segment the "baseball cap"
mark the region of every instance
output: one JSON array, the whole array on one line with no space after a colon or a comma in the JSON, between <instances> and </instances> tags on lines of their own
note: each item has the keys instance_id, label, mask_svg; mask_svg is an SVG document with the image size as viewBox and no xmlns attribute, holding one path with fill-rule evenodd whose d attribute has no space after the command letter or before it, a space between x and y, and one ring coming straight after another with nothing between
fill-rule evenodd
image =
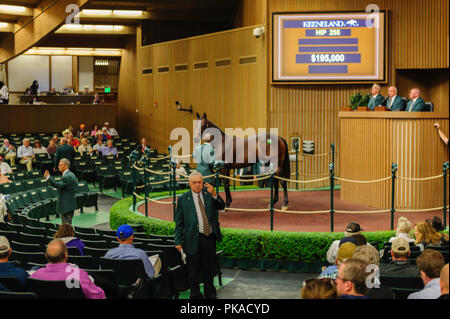
<instances>
[{"instance_id":1,"label":"baseball cap","mask_svg":"<svg viewBox=\"0 0 450 319\"><path fill-rule=\"evenodd\" d=\"M116 233L117 233L117 237L122 240L124 240L128 238L135 233L134 232L132 228L132 227L126 224L119 226Z\"/></svg>"},{"instance_id":2,"label":"baseball cap","mask_svg":"<svg viewBox=\"0 0 450 319\"><path fill-rule=\"evenodd\" d=\"M0 254L3 254L9 251L10 249L10 245L8 239L4 236L0 236Z\"/></svg>"},{"instance_id":3,"label":"baseball cap","mask_svg":"<svg viewBox=\"0 0 450 319\"><path fill-rule=\"evenodd\" d=\"M446 228L444 228L443 223L441 218L437 216L435 216L430 220L431 219L426 219L426 223L427 222L437 231L442 231Z\"/></svg>"},{"instance_id":4,"label":"baseball cap","mask_svg":"<svg viewBox=\"0 0 450 319\"><path fill-rule=\"evenodd\" d=\"M337 260L342 263L343 262L344 262L348 259L352 258L354 252L356 248L356 246L355 244L350 242L347 242L343 244L339 248L337 256Z\"/></svg>"},{"instance_id":5,"label":"baseball cap","mask_svg":"<svg viewBox=\"0 0 450 319\"><path fill-rule=\"evenodd\" d=\"M403 254L401 253L406 253L410 250L410 246L408 241L405 238L399 237L392 242L392 246L391 249L394 253L398 253Z\"/></svg>"},{"instance_id":6,"label":"baseball cap","mask_svg":"<svg viewBox=\"0 0 450 319\"><path fill-rule=\"evenodd\" d=\"M355 233L359 232L363 230L358 223L354 222L352 222L348 224L346 228L346 232L351 233Z\"/></svg>"}]
</instances>

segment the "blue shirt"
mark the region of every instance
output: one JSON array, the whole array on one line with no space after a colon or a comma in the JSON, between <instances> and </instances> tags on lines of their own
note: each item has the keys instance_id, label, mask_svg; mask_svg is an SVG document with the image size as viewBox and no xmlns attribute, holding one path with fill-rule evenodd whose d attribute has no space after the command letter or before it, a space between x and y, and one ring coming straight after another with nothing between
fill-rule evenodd
<instances>
[{"instance_id":1,"label":"blue shirt","mask_svg":"<svg viewBox=\"0 0 450 319\"><path fill-rule=\"evenodd\" d=\"M338 297L341 299L370 299L370 297L366 296L362 296L346 295L342 295Z\"/></svg>"},{"instance_id":2,"label":"blue shirt","mask_svg":"<svg viewBox=\"0 0 450 319\"><path fill-rule=\"evenodd\" d=\"M26 281L29 275L28 274L25 270L21 268L15 267L15 263L11 262L7 262L5 263L0 263L0 276L3 277L15 277L17 278L20 285L25 288L26 286Z\"/></svg>"},{"instance_id":3,"label":"blue shirt","mask_svg":"<svg viewBox=\"0 0 450 319\"><path fill-rule=\"evenodd\" d=\"M436 299L440 297L441 293L440 284L439 285L440 279L441 278L435 278L428 282L423 289L417 292L410 294L407 299Z\"/></svg>"},{"instance_id":4,"label":"blue shirt","mask_svg":"<svg viewBox=\"0 0 450 319\"><path fill-rule=\"evenodd\" d=\"M105 254L105 258L114 259L142 259L144 266L146 272L149 278L153 278L155 274L154 268L149 259L148 255L143 250L135 248L132 244L120 244L119 247L111 249Z\"/></svg>"},{"instance_id":5,"label":"blue shirt","mask_svg":"<svg viewBox=\"0 0 450 319\"><path fill-rule=\"evenodd\" d=\"M112 155L116 156L118 155L118 151L116 147L113 146L112 148L106 147L108 146L104 146L102 147L101 147L97 150L104 156Z\"/></svg>"}]
</instances>

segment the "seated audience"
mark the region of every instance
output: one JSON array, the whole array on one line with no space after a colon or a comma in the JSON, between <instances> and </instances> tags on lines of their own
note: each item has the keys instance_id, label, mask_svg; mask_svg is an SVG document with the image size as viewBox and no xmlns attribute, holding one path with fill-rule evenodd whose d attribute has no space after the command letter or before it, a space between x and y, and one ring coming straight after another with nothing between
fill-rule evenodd
<instances>
[{"instance_id":1,"label":"seated audience","mask_svg":"<svg viewBox=\"0 0 450 319\"><path fill-rule=\"evenodd\" d=\"M106 126L107 131L110 136L117 136L119 135L117 131L114 128L110 127L110 123L109 122L105 122L104 125L105 128Z\"/></svg>"},{"instance_id":2,"label":"seated audience","mask_svg":"<svg viewBox=\"0 0 450 319\"><path fill-rule=\"evenodd\" d=\"M93 123L91 132L90 136L92 137L96 137L97 135L98 130L99 132L99 126L98 124L94 124Z\"/></svg>"},{"instance_id":3,"label":"seated audience","mask_svg":"<svg viewBox=\"0 0 450 319\"><path fill-rule=\"evenodd\" d=\"M64 243L61 239L54 239L48 244L46 251L46 257L49 263L44 267L39 269L30 276L33 278L44 280L66 280L69 275L73 275L75 271L78 273L81 288L84 294L87 299L105 299L105 295L104 291L93 283L89 277L88 273L82 269L74 269L75 265L67 263L68 257L67 249ZM72 269L74 271L67 271Z\"/></svg>"},{"instance_id":4,"label":"seated audience","mask_svg":"<svg viewBox=\"0 0 450 319\"><path fill-rule=\"evenodd\" d=\"M32 94L32 92L31 88L26 88L26 89L24 93L25 96L31 96Z\"/></svg>"},{"instance_id":5,"label":"seated audience","mask_svg":"<svg viewBox=\"0 0 450 319\"><path fill-rule=\"evenodd\" d=\"M367 245L367 241L364 235L360 234L355 234L350 237L353 237L355 239L357 247L358 246Z\"/></svg>"},{"instance_id":6,"label":"seated audience","mask_svg":"<svg viewBox=\"0 0 450 319\"><path fill-rule=\"evenodd\" d=\"M366 272L367 264L361 260L355 259L349 259L340 265L338 271L338 275L336 278L336 283L337 291L339 298L344 299L369 299L368 294L370 291L366 283L367 278L370 273Z\"/></svg>"},{"instance_id":7,"label":"seated audience","mask_svg":"<svg viewBox=\"0 0 450 319\"><path fill-rule=\"evenodd\" d=\"M441 296L440 281L440 274L444 266L444 258L442 254L438 251L431 249L425 249L419 256L416 261L417 266L420 272L420 275L425 286L423 290L413 293L408 296L408 299L436 299Z\"/></svg>"},{"instance_id":8,"label":"seated audience","mask_svg":"<svg viewBox=\"0 0 450 319\"><path fill-rule=\"evenodd\" d=\"M336 284L335 286L334 280L325 278L321 279L316 278L312 278L305 281L305 282L301 291L301 299L336 299L337 297Z\"/></svg>"},{"instance_id":9,"label":"seated audience","mask_svg":"<svg viewBox=\"0 0 450 319\"><path fill-rule=\"evenodd\" d=\"M374 84L371 89L371 93L372 95L370 99L368 104L368 108L372 111L374 111L374 107L376 106L380 106L383 101L384 101L384 97L380 94L381 88L378 84Z\"/></svg>"},{"instance_id":10,"label":"seated audience","mask_svg":"<svg viewBox=\"0 0 450 319\"><path fill-rule=\"evenodd\" d=\"M48 154L47 149L41 145L41 144L39 140L35 140L34 142L34 146L33 151L34 149L34 154Z\"/></svg>"},{"instance_id":11,"label":"seated audience","mask_svg":"<svg viewBox=\"0 0 450 319\"><path fill-rule=\"evenodd\" d=\"M107 156L112 155L118 157L118 152L117 148L113 146L113 142L110 138L107 142L107 145L99 149L99 154L100 152L102 156Z\"/></svg>"},{"instance_id":12,"label":"seated audience","mask_svg":"<svg viewBox=\"0 0 450 319\"><path fill-rule=\"evenodd\" d=\"M398 223L396 232L396 236L389 239L389 242L392 242L397 238L401 237L405 239L409 242L414 242L415 240L416 239L410 237L410 235L412 228L412 224L407 218L402 216L398 219Z\"/></svg>"},{"instance_id":13,"label":"seated audience","mask_svg":"<svg viewBox=\"0 0 450 319\"><path fill-rule=\"evenodd\" d=\"M84 254L84 248L85 246L83 242L79 239L75 237L74 230L71 224L62 224L58 227L58 231L52 236L56 239L61 239L67 247L77 247L83 257Z\"/></svg>"},{"instance_id":14,"label":"seated audience","mask_svg":"<svg viewBox=\"0 0 450 319\"><path fill-rule=\"evenodd\" d=\"M415 245L420 246L422 252L426 247L427 245L440 246L448 246L448 235L436 232L434 228L427 222L420 222L416 224L414 233L416 238Z\"/></svg>"},{"instance_id":15,"label":"seated audience","mask_svg":"<svg viewBox=\"0 0 450 319\"><path fill-rule=\"evenodd\" d=\"M445 228L444 226L441 218L437 216L435 216L430 220L431 219L426 219L426 222L428 222L436 232L440 232L444 230L445 230Z\"/></svg>"},{"instance_id":16,"label":"seated audience","mask_svg":"<svg viewBox=\"0 0 450 319\"><path fill-rule=\"evenodd\" d=\"M403 111L405 107L405 105L404 101L401 97L397 95L397 89L395 86L391 86L388 90L388 95L387 99L386 104L387 109L391 111Z\"/></svg>"},{"instance_id":17,"label":"seated audience","mask_svg":"<svg viewBox=\"0 0 450 319\"><path fill-rule=\"evenodd\" d=\"M58 138L59 137L55 136L49 141L49 146L47 148L47 153L50 154L55 154L58 146L57 145Z\"/></svg>"},{"instance_id":18,"label":"seated audience","mask_svg":"<svg viewBox=\"0 0 450 319\"><path fill-rule=\"evenodd\" d=\"M13 172L11 168L7 163L3 161L3 158L1 154L0 156L0 174L4 174L2 175L8 174L12 174Z\"/></svg>"},{"instance_id":19,"label":"seated audience","mask_svg":"<svg viewBox=\"0 0 450 319\"><path fill-rule=\"evenodd\" d=\"M440 276L440 282L441 296L437 299L441 299L448 300L449 298L449 264L446 264L442 270Z\"/></svg>"},{"instance_id":20,"label":"seated audience","mask_svg":"<svg viewBox=\"0 0 450 319\"><path fill-rule=\"evenodd\" d=\"M420 96L420 90L417 88L413 88L410 92L410 100L407 102L406 107L406 111L409 112L417 112L424 111L425 107L425 103L423 99Z\"/></svg>"},{"instance_id":21,"label":"seated audience","mask_svg":"<svg viewBox=\"0 0 450 319\"><path fill-rule=\"evenodd\" d=\"M145 270L147 275L150 279L160 272L161 265L158 257L159 263L155 263L155 268L152 264L147 254L143 250L135 248L132 244L134 240L134 232L130 225L125 224L118 227L117 232L117 236L119 244L120 243L119 247L111 249L105 254L105 258L114 259L141 259L143 262Z\"/></svg>"},{"instance_id":22,"label":"seated audience","mask_svg":"<svg viewBox=\"0 0 450 319\"><path fill-rule=\"evenodd\" d=\"M339 246L340 240L335 240L331 245L327 252L327 260L331 265L335 264L336 259ZM359 224L355 222L350 222L352 223L349 223L344 234L345 237L348 237L354 234L356 234L363 230L364 229L361 229Z\"/></svg>"},{"instance_id":23,"label":"seated audience","mask_svg":"<svg viewBox=\"0 0 450 319\"><path fill-rule=\"evenodd\" d=\"M9 258L11 254L12 250L9 242L7 238L3 236L0 236L0 277L16 277L20 285L25 289L26 287L26 281L29 275L24 269L17 267L14 262L9 262Z\"/></svg>"},{"instance_id":24,"label":"seated audience","mask_svg":"<svg viewBox=\"0 0 450 319\"><path fill-rule=\"evenodd\" d=\"M0 81L0 104L8 104L9 102L9 92L8 88L4 83L3 81Z\"/></svg>"},{"instance_id":25,"label":"seated audience","mask_svg":"<svg viewBox=\"0 0 450 319\"><path fill-rule=\"evenodd\" d=\"M91 136L90 135L90 132L85 130L85 124L80 124L80 129L77 131L76 136L81 139L87 137Z\"/></svg>"},{"instance_id":26,"label":"seated audience","mask_svg":"<svg viewBox=\"0 0 450 319\"><path fill-rule=\"evenodd\" d=\"M0 148L0 155L2 155L4 157L5 161L9 160L11 165L11 166L15 166L16 155L16 147L15 149L14 145L10 144L8 139L4 139L3 144Z\"/></svg>"},{"instance_id":27,"label":"seated audience","mask_svg":"<svg viewBox=\"0 0 450 319\"><path fill-rule=\"evenodd\" d=\"M333 265L328 267L322 271L318 278L325 278L336 279L336 277L338 273L338 267L344 262L349 259L351 259L356 248L355 244L351 242L345 242L339 247L338 254L336 260L336 265Z\"/></svg>"},{"instance_id":28,"label":"seated audience","mask_svg":"<svg viewBox=\"0 0 450 319\"><path fill-rule=\"evenodd\" d=\"M185 176L179 175L182 174L187 175L186 169L182 166L180 165L184 162L180 161L178 163L177 161L176 174L176 180L184 179L187 177Z\"/></svg>"},{"instance_id":29,"label":"seated audience","mask_svg":"<svg viewBox=\"0 0 450 319\"><path fill-rule=\"evenodd\" d=\"M100 133L100 135L104 142L105 141L106 141L112 138L112 136L107 132L107 128L105 127L103 127Z\"/></svg>"},{"instance_id":30,"label":"seated audience","mask_svg":"<svg viewBox=\"0 0 450 319\"><path fill-rule=\"evenodd\" d=\"M30 142L28 138L24 138L26 139L23 139L23 145L18 148L17 152L17 156L20 160L20 164L22 164L26 165L28 171L32 171L32 163L35 162L35 157L33 148L30 146Z\"/></svg>"},{"instance_id":31,"label":"seated audience","mask_svg":"<svg viewBox=\"0 0 450 319\"><path fill-rule=\"evenodd\" d=\"M85 153L87 154L91 154L93 151L92 147L89 143L88 139L84 137L81 141L81 145L78 147L78 151L82 157Z\"/></svg>"},{"instance_id":32,"label":"seated audience","mask_svg":"<svg viewBox=\"0 0 450 319\"><path fill-rule=\"evenodd\" d=\"M102 138L98 138L97 140L97 144L93 146L93 151L96 151L99 155L101 150L104 146L103 144L103 140Z\"/></svg>"},{"instance_id":33,"label":"seated audience","mask_svg":"<svg viewBox=\"0 0 450 319\"><path fill-rule=\"evenodd\" d=\"M372 299L394 299L395 295L393 291L388 287L380 283L380 271L379 273L380 258L379 254L376 248L370 245L359 245L355 250L352 258L360 260L364 262L373 268L368 271L372 274L374 271L376 276L372 276L373 280L371 281L372 287L368 295Z\"/></svg>"},{"instance_id":34,"label":"seated audience","mask_svg":"<svg viewBox=\"0 0 450 319\"><path fill-rule=\"evenodd\" d=\"M74 138L73 132L68 135L67 144L73 146L75 148L77 148L80 144L78 140L79 139Z\"/></svg>"},{"instance_id":35,"label":"seated audience","mask_svg":"<svg viewBox=\"0 0 450 319\"><path fill-rule=\"evenodd\" d=\"M9 180L7 176L6 176L1 173L0 174L0 184L7 183L11 182L11 180Z\"/></svg>"},{"instance_id":36,"label":"seated audience","mask_svg":"<svg viewBox=\"0 0 450 319\"><path fill-rule=\"evenodd\" d=\"M412 276L419 276L419 272L417 266L411 263L407 258L411 254L409 242L405 238L399 237L392 242L391 252L392 260L388 263L380 263L380 274L390 276L401 276L405 277Z\"/></svg>"}]
</instances>

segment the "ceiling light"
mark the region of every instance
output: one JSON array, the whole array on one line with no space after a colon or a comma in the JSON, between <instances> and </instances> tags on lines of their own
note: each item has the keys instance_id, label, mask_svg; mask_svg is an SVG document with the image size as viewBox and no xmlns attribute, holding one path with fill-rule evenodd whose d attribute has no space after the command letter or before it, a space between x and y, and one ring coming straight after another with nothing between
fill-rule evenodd
<instances>
[{"instance_id":1,"label":"ceiling light","mask_svg":"<svg viewBox=\"0 0 450 319\"><path fill-rule=\"evenodd\" d=\"M27 9L26 7L20 6L4 5L0 5L0 11L2 11L14 13L22 13L26 11Z\"/></svg>"},{"instance_id":2,"label":"ceiling light","mask_svg":"<svg viewBox=\"0 0 450 319\"><path fill-rule=\"evenodd\" d=\"M139 10L113 10L113 14L115 15L130 16L141 16L143 13L143 11Z\"/></svg>"},{"instance_id":3,"label":"ceiling light","mask_svg":"<svg viewBox=\"0 0 450 319\"><path fill-rule=\"evenodd\" d=\"M110 15L112 14L112 10L104 10L88 9L84 9L80 12L83 14L88 15Z\"/></svg>"}]
</instances>

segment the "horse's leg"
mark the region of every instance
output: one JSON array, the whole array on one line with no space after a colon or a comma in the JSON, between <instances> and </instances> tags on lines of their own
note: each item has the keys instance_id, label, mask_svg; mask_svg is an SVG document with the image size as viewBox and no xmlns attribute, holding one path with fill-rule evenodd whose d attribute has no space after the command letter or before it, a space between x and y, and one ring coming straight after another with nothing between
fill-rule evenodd
<instances>
[{"instance_id":1,"label":"horse's leg","mask_svg":"<svg viewBox=\"0 0 450 319\"><path fill-rule=\"evenodd\" d=\"M273 205L276 206L274 205L278 202L279 196L279 180L275 178L274 177L273 183L274 181L274 194Z\"/></svg>"},{"instance_id":2,"label":"horse's leg","mask_svg":"<svg viewBox=\"0 0 450 319\"><path fill-rule=\"evenodd\" d=\"M287 210L288 202L288 194L287 185L287 181L282 181L281 183L283 188L284 198L284 204L282 208L282 210Z\"/></svg>"},{"instance_id":3,"label":"horse's leg","mask_svg":"<svg viewBox=\"0 0 450 319\"><path fill-rule=\"evenodd\" d=\"M226 197L226 207L230 207L232 200L232 199L230 191L230 180L226 178L223 179L224 185L224 186ZM224 176L229 176L230 174L230 169L226 169Z\"/></svg>"}]
</instances>

